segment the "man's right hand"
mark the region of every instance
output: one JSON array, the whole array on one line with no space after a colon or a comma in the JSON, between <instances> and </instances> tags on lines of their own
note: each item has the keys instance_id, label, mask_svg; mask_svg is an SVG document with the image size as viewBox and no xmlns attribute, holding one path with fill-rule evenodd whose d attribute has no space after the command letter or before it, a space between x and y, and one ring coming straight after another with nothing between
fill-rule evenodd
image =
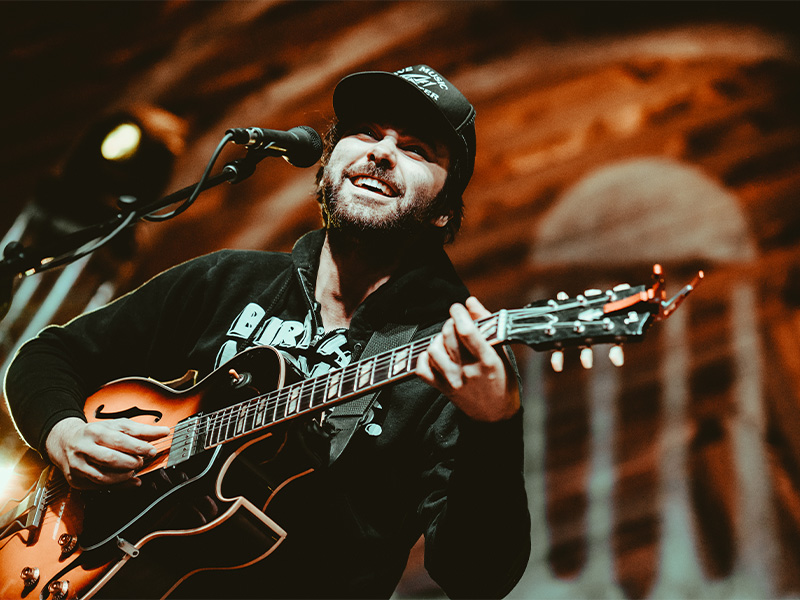
<instances>
[{"instance_id":1,"label":"man's right hand","mask_svg":"<svg viewBox=\"0 0 800 600\"><path fill-rule=\"evenodd\" d=\"M104 422L87 423L76 417L69 417L57 423L51 430L46 440L46 451L53 463L60 468L71 487L88 489L119 484L138 486L142 483L135 473L143 466L145 460L155 456L157 449L150 442L163 438L170 432L168 427L143 424L127 419L117 419Z\"/></svg>"}]
</instances>

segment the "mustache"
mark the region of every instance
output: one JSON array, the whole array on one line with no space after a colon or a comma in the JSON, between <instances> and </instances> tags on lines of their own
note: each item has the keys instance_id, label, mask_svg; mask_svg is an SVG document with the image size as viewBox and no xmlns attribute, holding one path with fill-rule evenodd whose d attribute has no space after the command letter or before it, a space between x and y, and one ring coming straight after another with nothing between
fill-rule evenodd
<instances>
[{"instance_id":1,"label":"mustache","mask_svg":"<svg viewBox=\"0 0 800 600\"><path fill-rule=\"evenodd\" d=\"M405 191L404 185L394 176L394 171L378 165L372 162L368 162L362 166L356 165L346 170L343 174L347 179L360 175L364 175L378 179L388 184L402 196Z\"/></svg>"}]
</instances>

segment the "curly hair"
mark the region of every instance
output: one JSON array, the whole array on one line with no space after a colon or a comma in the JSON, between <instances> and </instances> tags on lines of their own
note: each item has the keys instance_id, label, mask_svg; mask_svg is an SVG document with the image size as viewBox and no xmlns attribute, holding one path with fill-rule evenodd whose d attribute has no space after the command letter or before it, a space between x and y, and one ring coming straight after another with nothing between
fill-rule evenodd
<instances>
[{"instance_id":1,"label":"curly hair","mask_svg":"<svg viewBox=\"0 0 800 600\"><path fill-rule=\"evenodd\" d=\"M462 195L457 182L461 179L460 175L462 168L460 159L456 156L451 165L443 188L433 201L431 211L434 216L449 216L447 223L444 227L433 227L433 234L440 238L442 245L452 242L460 228L464 213L464 207ZM324 207L324 191L321 185L324 171L329 161L332 151L341 138L343 130L338 119L333 119L323 136L323 151L316 175L317 201ZM323 207L322 212L323 222L327 226L328 217Z\"/></svg>"}]
</instances>

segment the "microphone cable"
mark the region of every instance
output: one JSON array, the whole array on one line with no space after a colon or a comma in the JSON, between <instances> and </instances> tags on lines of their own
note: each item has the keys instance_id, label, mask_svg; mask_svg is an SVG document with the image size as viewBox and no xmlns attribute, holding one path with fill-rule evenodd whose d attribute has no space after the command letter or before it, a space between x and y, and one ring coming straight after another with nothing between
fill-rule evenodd
<instances>
[{"instance_id":1,"label":"microphone cable","mask_svg":"<svg viewBox=\"0 0 800 600\"><path fill-rule=\"evenodd\" d=\"M142 219L151 222L162 222L177 216L189 208L194 202L199 195L210 174L211 170L216 162L224 147L228 142L233 140L233 135L230 133L226 133L218 145L211 157L200 179L189 197L183 203L173 210L167 213L157 214L151 213L143 216Z\"/></svg>"}]
</instances>

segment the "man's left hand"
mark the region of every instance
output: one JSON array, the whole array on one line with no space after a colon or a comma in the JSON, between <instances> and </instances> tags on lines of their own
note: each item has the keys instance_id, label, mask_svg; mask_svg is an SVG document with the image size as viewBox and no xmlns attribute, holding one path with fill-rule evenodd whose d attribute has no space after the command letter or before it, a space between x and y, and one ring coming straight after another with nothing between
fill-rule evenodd
<instances>
[{"instance_id":1,"label":"man's left hand","mask_svg":"<svg viewBox=\"0 0 800 600\"><path fill-rule=\"evenodd\" d=\"M490 316L490 312L473 296L466 300L465 305L455 304L450 309L451 318L446 321L440 334L436 335L428 348L418 359L416 373L422 379L439 390L470 418L479 421L497 421L509 418L520 409L520 401L517 382L503 352L497 352L486 340L475 324L474 320Z\"/></svg>"}]
</instances>

